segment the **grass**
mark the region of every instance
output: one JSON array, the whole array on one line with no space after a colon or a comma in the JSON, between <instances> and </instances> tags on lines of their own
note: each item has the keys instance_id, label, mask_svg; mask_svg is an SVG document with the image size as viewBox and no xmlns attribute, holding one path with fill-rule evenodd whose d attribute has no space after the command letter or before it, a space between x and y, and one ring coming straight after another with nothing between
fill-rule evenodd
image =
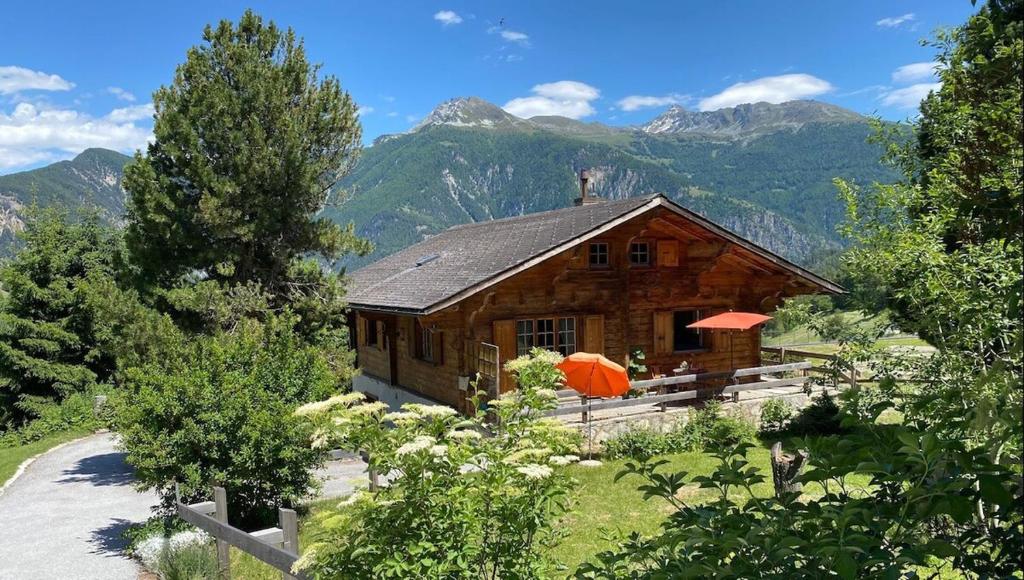
<instances>
[{"instance_id":1,"label":"grass","mask_svg":"<svg viewBox=\"0 0 1024 580\"><path fill-rule=\"evenodd\" d=\"M53 434L28 444L12 447L0 448L0 485L6 483L9 478L13 476L20 464L27 459L44 452L60 444L90 434L89 430L79 429Z\"/></svg>"},{"instance_id":2,"label":"grass","mask_svg":"<svg viewBox=\"0 0 1024 580\"><path fill-rule=\"evenodd\" d=\"M614 478L627 460L613 460L593 468L570 466L567 471L577 482L574 502L569 513L562 520L561 525L567 534L551 555L571 571L601 551L615 547L615 537L623 537L634 531L652 535L671 512L670 505L659 499L644 500L637 488L642 482L637 476L621 478L617 483ZM700 452L688 452L664 456L670 463L661 469L671 471L685 471L691 476L712 474L719 462L711 454ZM232 570L234 577L250 580L268 580L280 578L280 573L246 554L232 549ZM768 448L760 447L749 450L748 459L751 465L761 470L767 480L753 488L758 496L771 496L773 492ZM704 503L715 497L714 490L700 489L692 485L685 488L680 494L689 502ZM307 516L300 520L300 546L307 545L313 530L313 518ZM338 500L326 500L310 507L313 513L333 504ZM865 477L850 479L852 485L866 486L869 479ZM819 487L807 486L804 492L813 495L822 493Z\"/></svg>"}]
</instances>

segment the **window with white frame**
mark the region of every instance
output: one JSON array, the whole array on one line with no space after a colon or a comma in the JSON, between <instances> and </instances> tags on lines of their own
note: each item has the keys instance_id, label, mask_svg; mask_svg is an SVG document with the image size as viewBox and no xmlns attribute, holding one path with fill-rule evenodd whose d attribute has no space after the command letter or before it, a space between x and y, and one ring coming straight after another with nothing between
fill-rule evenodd
<instances>
[{"instance_id":1,"label":"window with white frame","mask_svg":"<svg viewBox=\"0 0 1024 580\"><path fill-rule=\"evenodd\" d=\"M591 242L589 245L589 263L590 267L603 268L609 266L609 245L605 242Z\"/></svg>"},{"instance_id":2,"label":"window with white frame","mask_svg":"<svg viewBox=\"0 0 1024 580\"><path fill-rule=\"evenodd\" d=\"M530 349L535 345L534 324L534 320L518 320L516 324L517 356L528 354Z\"/></svg>"},{"instance_id":3,"label":"window with white frame","mask_svg":"<svg viewBox=\"0 0 1024 580\"><path fill-rule=\"evenodd\" d=\"M557 351L564 355L576 353L577 343L575 317L544 318L520 320L516 321L517 337L517 355L527 354L532 346Z\"/></svg>"},{"instance_id":4,"label":"window with white frame","mask_svg":"<svg viewBox=\"0 0 1024 580\"><path fill-rule=\"evenodd\" d=\"M563 356L567 356L576 352L576 320L572 317L559 318L558 345L558 350Z\"/></svg>"}]
</instances>

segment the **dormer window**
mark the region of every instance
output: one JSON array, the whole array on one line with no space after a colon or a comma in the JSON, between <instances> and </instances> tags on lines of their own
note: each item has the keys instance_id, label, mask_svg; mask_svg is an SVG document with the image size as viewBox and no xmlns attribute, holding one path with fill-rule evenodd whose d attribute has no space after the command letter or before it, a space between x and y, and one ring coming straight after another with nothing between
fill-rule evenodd
<instances>
[{"instance_id":1,"label":"dormer window","mask_svg":"<svg viewBox=\"0 0 1024 580\"><path fill-rule=\"evenodd\" d=\"M589 245L589 266L592 268L600 268L609 266L609 245L605 242L591 242Z\"/></svg>"}]
</instances>

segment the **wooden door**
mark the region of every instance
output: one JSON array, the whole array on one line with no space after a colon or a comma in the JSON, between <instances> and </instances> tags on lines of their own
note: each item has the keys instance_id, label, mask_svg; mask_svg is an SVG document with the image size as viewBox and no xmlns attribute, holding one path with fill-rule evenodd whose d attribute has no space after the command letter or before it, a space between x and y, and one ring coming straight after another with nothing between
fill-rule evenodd
<instances>
[{"instance_id":1,"label":"wooden door","mask_svg":"<svg viewBox=\"0 0 1024 580\"><path fill-rule=\"evenodd\" d=\"M582 349L585 353L604 354L604 320L603 315L589 315L584 317Z\"/></svg>"},{"instance_id":2,"label":"wooden door","mask_svg":"<svg viewBox=\"0 0 1024 580\"><path fill-rule=\"evenodd\" d=\"M494 343L498 349L498 361L500 366L499 381L500 392L506 392L511 390L515 387L514 378L504 368L505 363L517 356L516 333L515 320L499 320L492 323Z\"/></svg>"},{"instance_id":3,"label":"wooden door","mask_svg":"<svg viewBox=\"0 0 1024 580\"><path fill-rule=\"evenodd\" d=\"M670 311L660 311L654 313L654 346L655 354L669 354L673 352L673 313Z\"/></svg>"}]
</instances>

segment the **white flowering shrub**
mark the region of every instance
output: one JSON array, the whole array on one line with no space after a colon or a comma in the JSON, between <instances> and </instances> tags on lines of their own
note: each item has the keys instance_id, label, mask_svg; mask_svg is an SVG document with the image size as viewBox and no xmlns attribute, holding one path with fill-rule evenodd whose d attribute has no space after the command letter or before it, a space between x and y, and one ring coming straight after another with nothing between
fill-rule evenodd
<instances>
[{"instance_id":1,"label":"white flowering shrub","mask_svg":"<svg viewBox=\"0 0 1024 580\"><path fill-rule=\"evenodd\" d=\"M486 405L486 415L466 419L447 406L407 405L395 413L378 403L361 403L348 396L302 406L299 411L315 424L313 444L368 451L371 467L387 477L388 483L376 492L357 492L333 509L319 514L319 531L295 567L319 578L535 578L549 576L556 563L547 560L547 548L560 538L554 525L565 510L571 480L560 472L562 467L578 460L579 435L560 423L541 419L538 412L555 406L554 391L562 386L563 376L554 366L561 357L543 350L509 362L506 368L517 375L519 388Z\"/></svg>"}]
</instances>

